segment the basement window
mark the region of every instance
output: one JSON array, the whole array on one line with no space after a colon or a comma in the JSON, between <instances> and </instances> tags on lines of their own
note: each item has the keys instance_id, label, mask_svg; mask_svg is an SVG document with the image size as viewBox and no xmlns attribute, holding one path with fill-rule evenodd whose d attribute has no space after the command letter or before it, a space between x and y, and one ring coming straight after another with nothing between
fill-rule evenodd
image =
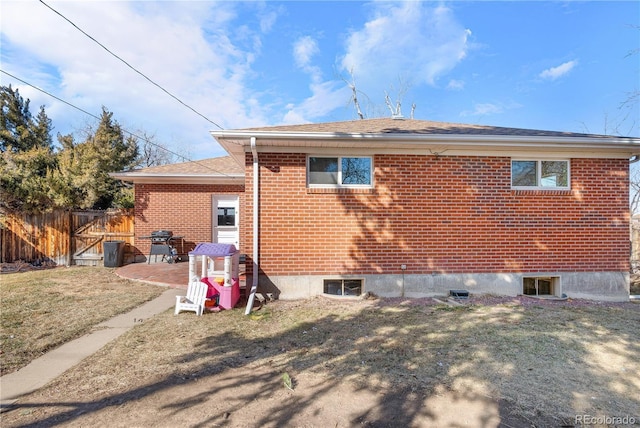
<instances>
[{"instance_id":1,"label":"basement window","mask_svg":"<svg viewBox=\"0 0 640 428\"><path fill-rule=\"evenodd\" d=\"M559 277L525 277L523 280L523 295L548 297L555 296L559 296L560 286Z\"/></svg>"},{"instance_id":2,"label":"basement window","mask_svg":"<svg viewBox=\"0 0 640 428\"><path fill-rule=\"evenodd\" d=\"M324 288L323 290L324 294L332 295L345 296L358 296L362 294L362 279L324 279Z\"/></svg>"}]
</instances>

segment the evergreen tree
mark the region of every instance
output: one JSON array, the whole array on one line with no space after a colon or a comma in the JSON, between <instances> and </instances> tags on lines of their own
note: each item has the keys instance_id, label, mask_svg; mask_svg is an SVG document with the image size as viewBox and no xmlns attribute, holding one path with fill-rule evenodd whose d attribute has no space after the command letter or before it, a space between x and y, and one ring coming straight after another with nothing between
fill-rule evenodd
<instances>
[{"instance_id":1,"label":"evergreen tree","mask_svg":"<svg viewBox=\"0 0 640 428\"><path fill-rule=\"evenodd\" d=\"M29 111L29 99L25 102L17 89L14 91L11 86L2 86L0 89L0 100L2 107L0 111L0 152L11 151L22 151L28 147L32 141L30 125L31 121L31 115Z\"/></svg>"},{"instance_id":2,"label":"evergreen tree","mask_svg":"<svg viewBox=\"0 0 640 428\"><path fill-rule=\"evenodd\" d=\"M35 140L33 145L39 147L49 149L51 152L53 148L53 143L52 134L53 128L51 119L48 118L45 111L44 106L41 106L38 114L36 117L35 122L33 126L33 133Z\"/></svg>"},{"instance_id":3,"label":"evergreen tree","mask_svg":"<svg viewBox=\"0 0 640 428\"><path fill-rule=\"evenodd\" d=\"M30 150L16 153L4 152L0 161L0 210L17 211L26 213L45 212L51 210L55 207L49 193L48 177L53 167L54 160L50 151L46 148L35 147Z\"/></svg>"},{"instance_id":4,"label":"evergreen tree","mask_svg":"<svg viewBox=\"0 0 640 428\"><path fill-rule=\"evenodd\" d=\"M90 208L93 202L89 202L88 187L88 183L90 179L90 169L83 165L81 149L77 147L72 134L64 135L58 134L57 138L61 149L56 153L57 164L57 168L51 173L49 181L50 187L50 195L56 206L70 208Z\"/></svg>"},{"instance_id":5,"label":"evergreen tree","mask_svg":"<svg viewBox=\"0 0 640 428\"><path fill-rule=\"evenodd\" d=\"M86 209L105 209L118 205L117 201L122 200L123 184L109 176L109 172L117 172L135 165L138 154L137 142L135 138L125 137L121 127L113 118L113 114L103 107L101 119L95 131L89 128L85 142L75 143L71 135L58 136L59 142L62 148L58 155L58 169L52 178L59 202L65 201L72 207Z\"/></svg>"},{"instance_id":6,"label":"evergreen tree","mask_svg":"<svg viewBox=\"0 0 640 428\"><path fill-rule=\"evenodd\" d=\"M72 135L58 135L60 149L54 153L52 138L52 121L47 117L44 107L40 108L38 115L33 117L29 108L29 100L24 101L16 88L1 86L0 94L0 210L29 213L50 211L57 208L72 209L104 209L118 206L131 208L133 201L132 191L119 181L111 178L109 174L134 167L139 161L137 141L132 137L126 137L120 125L113 118L113 114L103 107L101 117L96 129L88 128L84 142L76 143Z\"/></svg>"},{"instance_id":7,"label":"evergreen tree","mask_svg":"<svg viewBox=\"0 0 640 428\"><path fill-rule=\"evenodd\" d=\"M1 86L0 94L0 210L31 212L46 211L53 208L48 189L48 178L55 166L55 157L53 151L51 132L52 128L51 120L47 116L42 106L37 117L33 118L29 109L29 100L24 101L16 88L15 92L10 86Z\"/></svg>"}]
</instances>

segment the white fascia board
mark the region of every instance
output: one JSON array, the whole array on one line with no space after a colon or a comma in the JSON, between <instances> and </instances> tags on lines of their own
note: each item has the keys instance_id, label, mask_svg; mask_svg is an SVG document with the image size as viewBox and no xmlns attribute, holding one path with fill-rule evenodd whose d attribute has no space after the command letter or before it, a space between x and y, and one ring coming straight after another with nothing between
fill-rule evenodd
<instances>
[{"instance_id":1,"label":"white fascia board","mask_svg":"<svg viewBox=\"0 0 640 428\"><path fill-rule=\"evenodd\" d=\"M524 148L519 149L507 148L502 150L494 149L469 149L441 146L425 147L418 149L381 148L377 149L365 148L354 148L348 147L339 149L328 147L272 147L258 146L258 153L302 153L316 155L367 156L376 155L411 155L434 156L469 156L526 158L537 159L601 158L622 159L630 159L634 154L628 151L620 152L569 149L565 150L547 150Z\"/></svg>"},{"instance_id":2,"label":"white fascia board","mask_svg":"<svg viewBox=\"0 0 640 428\"><path fill-rule=\"evenodd\" d=\"M218 174L214 175L208 174L155 174L133 173L110 173L109 175L116 179L137 184L224 184L229 185L244 184L244 174L228 174L230 175Z\"/></svg>"}]
</instances>

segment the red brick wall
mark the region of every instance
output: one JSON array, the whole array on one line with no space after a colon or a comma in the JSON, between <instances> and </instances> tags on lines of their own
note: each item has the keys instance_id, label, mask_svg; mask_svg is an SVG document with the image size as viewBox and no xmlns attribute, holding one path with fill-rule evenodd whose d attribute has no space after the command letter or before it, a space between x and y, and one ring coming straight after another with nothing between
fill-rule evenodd
<instances>
[{"instance_id":1,"label":"red brick wall","mask_svg":"<svg viewBox=\"0 0 640 428\"><path fill-rule=\"evenodd\" d=\"M220 185L162 184L136 184L135 189L135 245L139 254L148 254L150 243L149 239L139 239L143 236L148 236L153 231L161 229L170 230L177 236L184 236L184 248L177 244L177 248L183 255L189 252L198 242L210 242L212 238L212 196L218 194L228 194L239 195L241 211L244 201L244 186ZM241 233L240 240L240 246L244 245ZM240 231L244 229L241 218Z\"/></svg>"},{"instance_id":2,"label":"red brick wall","mask_svg":"<svg viewBox=\"0 0 640 428\"><path fill-rule=\"evenodd\" d=\"M542 272L547 271L628 271L629 265L628 190L628 161L623 159L571 159L571 191L532 191L512 190L510 184L510 157L469 157L398 155L378 155L374 156L375 186L372 190L342 191L306 188L305 154L276 154L260 153L260 267L268 275L401 273L400 264L407 264L407 274L432 273ZM244 238L246 254L252 253L252 167L250 154L247 158L246 196Z\"/></svg>"}]
</instances>

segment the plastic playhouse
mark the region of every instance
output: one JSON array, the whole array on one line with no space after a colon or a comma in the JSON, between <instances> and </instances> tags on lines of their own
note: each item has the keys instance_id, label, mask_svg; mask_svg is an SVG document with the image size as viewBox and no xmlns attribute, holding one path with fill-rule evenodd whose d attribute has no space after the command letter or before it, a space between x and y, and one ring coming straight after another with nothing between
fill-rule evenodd
<instances>
[{"instance_id":1,"label":"plastic playhouse","mask_svg":"<svg viewBox=\"0 0 640 428\"><path fill-rule=\"evenodd\" d=\"M208 285L207 300L204 308L209 309L219 308L224 309L232 309L238 302L240 295L239 264L239 252L233 244L209 243L199 243L189 254L189 283L196 278ZM201 264L200 276L197 272L197 264L199 260Z\"/></svg>"}]
</instances>

